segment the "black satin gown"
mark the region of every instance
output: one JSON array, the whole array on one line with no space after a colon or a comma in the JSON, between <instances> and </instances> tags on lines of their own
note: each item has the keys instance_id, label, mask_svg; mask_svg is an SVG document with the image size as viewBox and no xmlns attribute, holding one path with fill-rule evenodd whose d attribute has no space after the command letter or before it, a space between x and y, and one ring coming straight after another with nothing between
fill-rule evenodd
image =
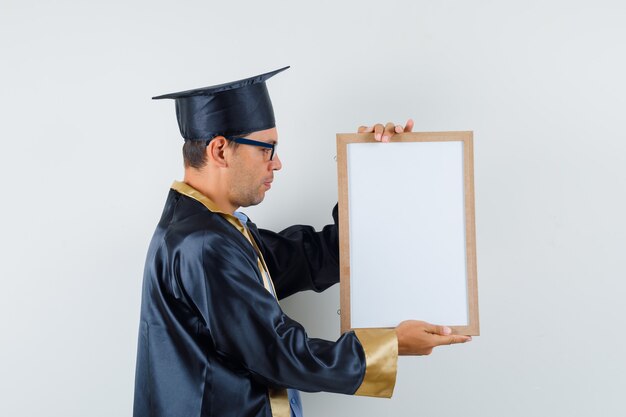
<instances>
[{"instance_id":1,"label":"black satin gown","mask_svg":"<svg viewBox=\"0 0 626 417\"><path fill-rule=\"evenodd\" d=\"M161 219L150 244L144 274L135 385L134 416L138 417L263 416L272 416L267 388L293 388L303 391L324 391L353 394L363 380L366 367L364 350L353 332L346 333L336 341L309 338L301 325L287 316L264 286L255 250L243 234L219 214L210 211L201 203L174 190L170 190ZM336 222L317 233L311 226L293 226L279 233L261 230L248 221L249 229L259 246L270 271L279 299L302 290L322 291L339 281L337 213L336 208L332 214Z\"/></svg>"}]
</instances>

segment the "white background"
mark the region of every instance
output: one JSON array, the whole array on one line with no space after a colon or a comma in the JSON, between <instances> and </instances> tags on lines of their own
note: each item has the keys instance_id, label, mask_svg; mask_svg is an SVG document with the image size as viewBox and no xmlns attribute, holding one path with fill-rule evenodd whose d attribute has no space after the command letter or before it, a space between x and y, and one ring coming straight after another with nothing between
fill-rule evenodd
<instances>
[{"instance_id":1,"label":"white background","mask_svg":"<svg viewBox=\"0 0 626 417\"><path fill-rule=\"evenodd\" d=\"M417 131L474 130L475 136L476 215L481 336L468 345L441 348L426 358L401 358L395 395L390 401L319 393L304 396L306 416L622 416L626 371L625 241L626 125L625 3L621 1L314 1L214 2L204 1L2 1L0 8L0 174L4 183L0 219L0 416L127 416L131 414L141 278L145 253L171 181L182 176L181 145L172 102L149 100L154 95L224 82L289 65L293 68L268 82L277 116L284 167L263 205L246 212L262 227L279 228L298 222L323 226L336 199L335 132L354 132L359 124L415 117ZM311 336L335 339L339 334L338 287L322 295L299 294L282 305L306 326Z\"/></svg>"}]
</instances>

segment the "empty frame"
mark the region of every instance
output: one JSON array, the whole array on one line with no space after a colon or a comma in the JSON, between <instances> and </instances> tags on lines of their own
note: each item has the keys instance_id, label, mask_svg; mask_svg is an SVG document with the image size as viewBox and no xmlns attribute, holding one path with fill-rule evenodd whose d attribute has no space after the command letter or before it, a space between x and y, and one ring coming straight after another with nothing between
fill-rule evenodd
<instances>
[{"instance_id":1,"label":"empty frame","mask_svg":"<svg viewBox=\"0 0 626 417\"><path fill-rule=\"evenodd\" d=\"M396 135L391 143L376 142L372 134L337 134L341 284L341 332L354 328L373 328L394 327L403 320L414 319L450 326L456 334L479 335L475 238L472 132L438 132L434 133L407 133Z\"/></svg>"}]
</instances>

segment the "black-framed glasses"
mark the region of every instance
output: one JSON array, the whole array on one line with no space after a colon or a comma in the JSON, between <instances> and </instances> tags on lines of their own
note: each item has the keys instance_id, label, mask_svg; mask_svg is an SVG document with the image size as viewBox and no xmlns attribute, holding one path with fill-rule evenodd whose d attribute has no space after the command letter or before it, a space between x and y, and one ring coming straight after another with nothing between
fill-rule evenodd
<instances>
[{"instance_id":1,"label":"black-framed glasses","mask_svg":"<svg viewBox=\"0 0 626 417\"><path fill-rule=\"evenodd\" d=\"M278 144L272 143L268 143L254 140L246 138L225 137L226 139L239 144L249 145L254 146L266 148L271 150L269 160L272 161Z\"/></svg>"}]
</instances>

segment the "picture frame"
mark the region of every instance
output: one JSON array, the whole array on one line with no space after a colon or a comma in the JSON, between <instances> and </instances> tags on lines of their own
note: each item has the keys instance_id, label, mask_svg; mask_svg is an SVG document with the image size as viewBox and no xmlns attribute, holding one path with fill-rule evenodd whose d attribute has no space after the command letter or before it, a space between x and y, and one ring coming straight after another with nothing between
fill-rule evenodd
<instances>
[{"instance_id":1,"label":"picture frame","mask_svg":"<svg viewBox=\"0 0 626 417\"><path fill-rule=\"evenodd\" d=\"M341 329L343 333L354 328L377 328L394 327L404 320L415 319L451 327L454 334L479 335L473 163L473 131L455 132L420 132L396 134L390 143L375 142L373 134L337 134L337 151L339 194L340 283Z\"/></svg>"}]
</instances>

